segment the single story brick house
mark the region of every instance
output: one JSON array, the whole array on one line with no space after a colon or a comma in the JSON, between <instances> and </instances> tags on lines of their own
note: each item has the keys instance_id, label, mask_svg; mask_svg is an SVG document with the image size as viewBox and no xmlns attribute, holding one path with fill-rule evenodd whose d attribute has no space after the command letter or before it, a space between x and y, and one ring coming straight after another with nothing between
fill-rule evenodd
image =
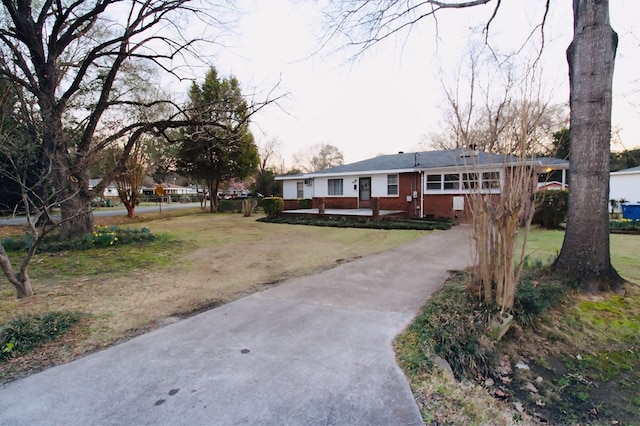
<instances>
[{"instance_id":1,"label":"single story brick house","mask_svg":"<svg viewBox=\"0 0 640 426\"><path fill-rule=\"evenodd\" d=\"M371 209L372 199L376 199L381 210L400 211L410 218L457 218L467 222L470 213L465 198L472 190L478 188L488 193L499 194L503 186L505 171L522 162L518 158L467 149L446 150L391 154L304 174L277 176L277 180L282 182L282 192L285 203L285 211L299 209L301 199L312 199L312 208L319 209L321 202L326 209ZM561 169L562 186L565 182L569 161L553 158L535 158L527 160L527 165L538 168L542 174Z\"/></svg>"}]
</instances>

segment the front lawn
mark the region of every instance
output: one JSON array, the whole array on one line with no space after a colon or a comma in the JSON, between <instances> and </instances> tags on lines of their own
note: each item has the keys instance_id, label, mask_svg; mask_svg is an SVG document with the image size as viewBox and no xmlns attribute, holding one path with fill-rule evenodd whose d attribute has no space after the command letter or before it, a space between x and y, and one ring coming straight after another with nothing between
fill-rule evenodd
<instances>
[{"instance_id":1,"label":"front lawn","mask_svg":"<svg viewBox=\"0 0 640 426\"><path fill-rule=\"evenodd\" d=\"M240 214L208 214L196 210L143 214L132 220L124 216L97 218L99 239L107 239L106 247L38 253L31 264L30 271L36 296L18 301L13 288L4 277L0 281L0 326L18 318L39 318L51 312L78 312L78 322L66 335L28 354L12 357L6 362L0 360L0 382L10 380L22 374L66 361L186 316L233 300L293 278L324 270L343 262L396 247L423 235L426 231L320 228L316 227L269 224L256 221L257 216L244 217ZM121 245L113 241L112 231L103 226L116 224L121 228L147 228L156 238L149 243ZM21 231L13 226L0 229L0 236L22 241Z\"/></svg>"},{"instance_id":2,"label":"front lawn","mask_svg":"<svg viewBox=\"0 0 640 426\"><path fill-rule=\"evenodd\" d=\"M427 424L474 424L478 425L539 424L635 424L640 422L640 400L636 391L640 388L640 286L628 283L625 295L611 294L585 295L570 287L570 282L550 273L548 267L561 248L563 232L535 230L529 236L527 268L516 295L515 323L498 343L486 334L490 318L478 304L477 299L466 291L466 274L457 274L448 281L440 292L430 299L412 325L396 341L397 356L408 377ZM640 247L640 235L611 235L612 262L621 275L630 281L640 282L640 263L636 260ZM452 371L435 367L438 356L446 360Z\"/></svg>"}]
</instances>

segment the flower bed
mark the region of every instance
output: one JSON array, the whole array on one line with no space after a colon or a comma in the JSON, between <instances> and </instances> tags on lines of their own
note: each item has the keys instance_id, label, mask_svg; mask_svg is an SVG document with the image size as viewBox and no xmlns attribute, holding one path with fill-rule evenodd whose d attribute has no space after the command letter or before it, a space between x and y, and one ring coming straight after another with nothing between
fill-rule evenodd
<instances>
[{"instance_id":1,"label":"flower bed","mask_svg":"<svg viewBox=\"0 0 640 426\"><path fill-rule=\"evenodd\" d=\"M610 220L610 232L613 233L638 234L640 234L640 220L622 219L618 219L614 220Z\"/></svg>"}]
</instances>

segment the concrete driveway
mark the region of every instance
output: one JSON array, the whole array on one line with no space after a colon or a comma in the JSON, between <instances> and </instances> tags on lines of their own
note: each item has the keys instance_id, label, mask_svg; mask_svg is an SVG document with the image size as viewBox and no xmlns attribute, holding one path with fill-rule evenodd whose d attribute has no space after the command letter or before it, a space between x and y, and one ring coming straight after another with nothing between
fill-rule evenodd
<instances>
[{"instance_id":1,"label":"concrete driveway","mask_svg":"<svg viewBox=\"0 0 640 426\"><path fill-rule=\"evenodd\" d=\"M422 425L422 420L406 379L395 360L392 341L412 319L423 302L446 280L449 271L470 265L471 253L470 228L458 226L449 231L437 231L396 249L350 262L319 274L292 281L170 325L70 363L38 373L0 387L0 425Z\"/></svg>"}]
</instances>

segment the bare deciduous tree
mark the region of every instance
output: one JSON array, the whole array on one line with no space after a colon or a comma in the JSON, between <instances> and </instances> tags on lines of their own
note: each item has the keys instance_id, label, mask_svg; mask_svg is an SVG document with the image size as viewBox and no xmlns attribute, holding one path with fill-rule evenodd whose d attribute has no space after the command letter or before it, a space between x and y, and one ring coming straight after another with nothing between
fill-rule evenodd
<instances>
[{"instance_id":1,"label":"bare deciduous tree","mask_svg":"<svg viewBox=\"0 0 640 426\"><path fill-rule=\"evenodd\" d=\"M424 143L440 149L452 149L472 146L481 151L508 154L518 154L523 148L526 155L551 151L552 140L551 134L566 125L567 117L565 106L551 103L550 96L544 95L539 84L541 72L533 60L512 56L498 58L496 51L488 52L487 46L475 44L469 51L465 61L455 67L453 81L449 81L445 76L453 74L443 71L440 80L444 95L445 101L441 106L443 117L443 129L424 138Z\"/></svg>"},{"instance_id":2,"label":"bare deciduous tree","mask_svg":"<svg viewBox=\"0 0 640 426\"><path fill-rule=\"evenodd\" d=\"M541 151L540 145L548 139L547 126L557 120L549 116L552 109L540 93L539 74L534 66L516 66L513 60L495 61L496 52L482 60L482 51L471 51L469 64L458 68L460 72L452 88L443 81L446 100L443 109L446 128L441 140L456 143L455 148L466 148L470 154L466 165L474 169L474 173L462 173L467 176L478 176L487 174L475 160L477 152L500 154L503 162L492 166L504 170L500 180L500 191L495 191L490 184L476 184L473 179L465 185L471 191L467 198L473 220L473 236L476 247L477 262L470 277L470 288L486 302L499 305L502 315L513 309L515 291L524 262L525 245L518 246L519 235L523 233L525 242L533 214L530 198L536 187L539 170L534 159L535 154Z\"/></svg>"},{"instance_id":3,"label":"bare deciduous tree","mask_svg":"<svg viewBox=\"0 0 640 426\"><path fill-rule=\"evenodd\" d=\"M149 155L145 148L146 148L144 141L140 140L134 146L127 159L124 169L117 173L114 177L113 181L118 192L118 196L127 210L127 216L132 219L135 215L135 208L138 202L145 178L149 169Z\"/></svg>"},{"instance_id":4,"label":"bare deciduous tree","mask_svg":"<svg viewBox=\"0 0 640 426\"><path fill-rule=\"evenodd\" d=\"M298 168L305 172L312 172L340 165L344 163L343 154L337 146L327 143L321 143L294 154L294 162L297 168Z\"/></svg>"},{"instance_id":5,"label":"bare deciduous tree","mask_svg":"<svg viewBox=\"0 0 640 426\"><path fill-rule=\"evenodd\" d=\"M37 105L35 118L29 123L34 132L35 140L41 148L39 163L52 165L50 177L61 207L63 237L92 232L93 223L90 202L95 193L104 189L99 185L93 192L88 190L89 166L94 155L115 141L129 135L119 166L124 165L135 141L146 131L162 133L175 117L167 117L157 122L134 122L126 112L127 107L146 108L161 102L170 103L169 99L141 102L131 96L133 86L142 84L145 79L128 78L127 71L142 63L170 74L175 72L171 64L189 54L197 40L184 38L180 25L186 17L203 17L208 15L195 9L185 0L152 0L144 2L109 0L67 2L2 0L0 32L0 74L21 88ZM108 183L112 176L106 176L103 185Z\"/></svg>"},{"instance_id":6,"label":"bare deciduous tree","mask_svg":"<svg viewBox=\"0 0 640 426\"><path fill-rule=\"evenodd\" d=\"M263 173L268 170L272 170L276 168L279 161L280 151L282 147L282 143L279 139L275 138L269 138L266 142L259 144L258 148L258 152L260 157L259 172Z\"/></svg>"}]
</instances>

